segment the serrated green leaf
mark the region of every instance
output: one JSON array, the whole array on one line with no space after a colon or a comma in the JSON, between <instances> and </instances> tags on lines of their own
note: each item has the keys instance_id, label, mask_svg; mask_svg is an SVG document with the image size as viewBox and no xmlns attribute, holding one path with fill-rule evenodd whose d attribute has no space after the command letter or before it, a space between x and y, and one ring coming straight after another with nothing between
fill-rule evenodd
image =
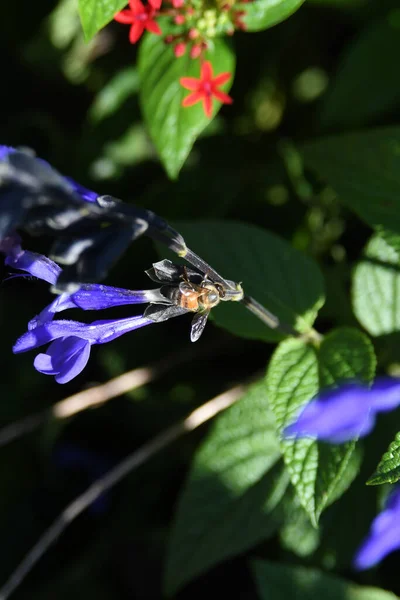
<instances>
[{"instance_id":1,"label":"serrated green leaf","mask_svg":"<svg viewBox=\"0 0 400 600\"><path fill-rule=\"evenodd\" d=\"M244 4L242 8L244 9L246 13L243 19L246 26L246 30L251 31L260 31L271 27L286 19L297 10L298 10L305 0L254 0L253 2Z\"/></svg>"},{"instance_id":2,"label":"serrated green leaf","mask_svg":"<svg viewBox=\"0 0 400 600\"><path fill-rule=\"evenodd\" d=\"M379 485L387 483L394 484L400 480L400 433L399 431L389 446L387 452L383 454L375 472L367 481L367 485Z\"/></svg>"},{"instance_id":3,"label":"serrated green leaf","mask_svg":"<svg viewBox=\"0 0 400 600\"><path fill-rule=\"evenodd\" d=\"M181 221L174 222L174 226L181 232L190 248L201 256L226 278L242 282L245 293L251 295L279 318L281 322L290 325L301 332L309 330L315 319L318 311L324 301L323 279L317 265L307 257L296 250L288 243L274 234L253 225L230 221L209 220L192 223ZM216 324L241 337L271 341L282 339L282 335L264 325L240 304L230 302L220 304L212 313Z\"/></svg>"},{"instance_id":4,"label":"serrated green leaf","mask_svg":"<svg viewBox=\"0 0 400 600\"><path fill-rule=\"evenodd\" d=\"M195 577L225 559L244 551L258 542L272 535L280 524L280 514L279 503L287 488L288 478L280 458L279 443L275 431L274 418L268 408L264 381L253 386L245 396L216 420L211 432L196 454L178 506L171 535L167 560L165 583L167 593L171 594Z\"/></svg>"},{"instance_id":5,"label":"serrated green leaf","mask_svg":"<svg viewBox=\"0 0 400 600\"><path fill-rule=\"evenodd\" d=\"M373 23L372 27L363 30L359 38L347 48L338 69L338 74L331 84L326 100L322 107L320 122L323 128L330 128L344 126L358 127L378 116L382 119L382 114L396 107L400 99L400 87L398 83L398 62L396 58L400 53L400 37L398 27L386 16L383 20Z\"/></svg>"},{"instance_id":6,"label":"serrated green leaf","mask_svg":"<svg viewBox=\"0 0 400 600\"><path fill-rule=\"evenodd\" d=\"M251 561L251 567L261 600L314 600L318 599L331 600L399 600L394 594L378 588L361 586L333 576L318 570L304 567L297 567L261 560Z\"/></svg>"},{"instance_id":7,"label":"serrated green leaf","mask_svg":"<svg viewBox=\"0 0 400 600\"><path fill-rule=\"evenodd\" d=\"M95 36L95 34L112 20L115 14L123 9L127 4L126 0L78 0L78 9L86 42Z\"/></svg>"},{"instance_id":8,"label":"serrated green leaf","mask_svg":"<svg viewBox=\"0 0 400 600\"><path fill-rule=\"evenodd\" d=\"M301 340L291 339L281 343L272 357L267 374L267 389L271 407L275 415L280 432L293 421L307 402L317 395L318 391L329 386L338 385L346 379L371 381L374 375L376 361L371 341L356 329L344 328L332 332L324 339L318 352L313 348L304 344ZM309 438L283 439L281 447L290 476L300 501L315 526L324 508L340 496L347 488L356 475L359 467L360 457L354 454L355 442L340 445L324 444Z\"/></svg>"},{"instance_id":9,"label":"serrated green leaf","mask_svg":"<svg viewBox=\"0 0 400 600\"><path fill-rule=\"evenodd\" d=\"M141 81L140 100L145 121L162 163L168 174L172 179L176 178L196 139L211 121L205 114L201 102L189 107L182 107L182 101L190 92L182 87L179 81L181 77L200 77L200 63L191 59L189 53L177 59L174 54L172 44L166 45L161 37L146 33L141 43L138 58L138 67ZM235 66L235 55L227 44L221 39L216 39L207 52L206 58L212 63L214 75L224 72L232 72L232 77L221 89L227 93L233 82ZM213 117L221 106L220 102L213 100Z\"/></svg>"},{"instance_id":10,"label":"serrated green leaf","mask_svg":"<svg viewBox=\"0 0 400 600\"><path fill-rule=\"evenodd\" d=\"M400 330L400 254L379 235L374 235L367 245L362 259L355 269L353 275L352 298L355 315L359 321L371 335L377 336L394 332Z\"/></svg>"},{"instance_id":11,"label":"serrated green leaf","mask_svg":"<svg viewBox=\"0 0 400 600\"><path fill-rule=\"evenodd\" d=\"M384 128L372 129L365 132L340 135L328 137L304 144L300 149L304 157L305 163L338 192L340 200L353 210L372 227L383 227L400 233L400 180L398 175L400 168L400 127L386 127Z\"/></svg>"}]
</instances>

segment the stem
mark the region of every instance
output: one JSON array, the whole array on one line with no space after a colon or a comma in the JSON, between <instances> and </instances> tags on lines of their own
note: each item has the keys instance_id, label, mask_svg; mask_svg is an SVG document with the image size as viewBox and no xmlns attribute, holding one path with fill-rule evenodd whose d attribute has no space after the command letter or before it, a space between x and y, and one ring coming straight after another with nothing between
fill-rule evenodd
<instances>
[{"instance_id":1,"label":"stem","mask_svg":"<svg viewBox=\"0 0 400 600\"><path fill-rule=\"evenodd\" d=\"M184 434L194 430L220 412L233 404L242 397L246 389L245 385L238 385L209 401L195 410L186 418L163 431L130 455L104 476L96 481L82 494L69 504L26 555L0 591L0 600L7 600L46 552L74 519L78 516L104 493L124 478L129 473L146 462L160 450L164 448Z\"/></svg>"}]
</instances>

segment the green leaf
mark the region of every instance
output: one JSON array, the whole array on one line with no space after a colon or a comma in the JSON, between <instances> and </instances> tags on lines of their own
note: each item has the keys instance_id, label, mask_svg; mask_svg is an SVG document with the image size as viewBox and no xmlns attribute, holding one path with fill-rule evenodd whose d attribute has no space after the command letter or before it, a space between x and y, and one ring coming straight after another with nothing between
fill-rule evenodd
<instances>
[{"instance_id":1,"label":"green leaf","mask_svg":"<svg viewBox=\"0 0 400 600\"><path fill-rule=\"evenodd\" d=\"M293 13L298 10L305 0L254 0L253 2L244 4L241 8L247 12L243 19L246 26L246 30L251 31L260 31L271 27L286 19Z\"/></svg>"},{"instance_id":2,"label":"green leaf","mask_svg":"<svg viewBox=\"0 0 400 600\"><path fill-rule=\"evenodd\" d=\"M304 567L297 567L261 560L251 561L251 566L253 574L261 600L314 600L318 599L331 600L399 600L394 594L378 588L361 586L333 576L318 570Z\"/></svg>"},{"instance_id":3,"label":"green leaf","mask_svg":"<svg viewBox=\"0 0 400 600\"><path fill-rule=\"evenodd\" d=\"M296 339L290 339L281 343L272 357L267 374L267 389L271 407L275 415L279 433L295 419L301 410L321 389L338 385L346 379L358 379L370 382L374 375L376 361L372 345L369 339L356 329L342 328L332 332L325 337L318 352L313 348ZM323 509L341 495L347 488L357 473L360 461L359 454L353 455L355 442L339 445L320 443L310 438L284 439L281 445L286 465L300 501L315 526Z\"/></svg>"},{"instance_id":4,"label":"green leaf","mask_svg":"<svg viewBox=\"0 0 400 600\"><path fill-rule=\"evenodd\" d=\"M210 433L196 454L178 506L172 531L167 559L165 585L167 593L171 594L195 577L225 559L234 556L273 534L280 524L279 504L287 488L288 478L280 458L279 443L275 433L274 419L268 407L264 381L254 385L239 402L229 409L216 420Z\"/></svg>"},{"instance_id":5,"label":"green leaf","mask_svg":"<svg viewBox=\"0 0 400 600\"><path fill-rule=\"evenodd\" d=\"M161 37L146 33L140 45L138 60L138 67L141 81L140 100L145 121L164 167L171 179L176 179L196 139L211 121L204 113L202 101L190 107L182 107L182 99L192 92L183 88L179 81L181 77L200 77L199 61L192 60L188 52L181 58L176 58L171 44L167 45ZM217 39L207 52L206 58L212 62L214 75L224 72L233 73L230 79L221 89L227 93L232 85L235 66L235 55L227 44L221 39ZM221 103L213 99L213 117L218 112Z\"/></svg>"},{"instance_id":6,"label":"green leaf","mask_svg":"<svg viewBox=\"0 0 400 600\"><path fill-rule=\"evenodd\" d=\"M135 95L139 89L139 77L136 67L131 66L119 71L105 84L97 95L89 111L89 115L92 120L97 122L111 115L118 110L129 97Z\"/></svg>"},{"instance_id":7,"label":"green leaf","mask_svg":"<svg viewBox=\"0 0 400 600\"><path fill-rule=\"evenodd\" d=\"M306 164L335 189L341 201L354 211L372 227L382 226L400 233L400 179L398 175L400 168L400 127L385 127L364 132L328 137L304 144L301 148Z\"/></svg>"},{"instance_id":8,"label":"green leaf","mask_svg":"<svg viewBox=\"0 0 400 600\"><path fill-rule=\"evenodd\" d=\"M394 332L400 330L400 254L380 236L376 235L371 238L366 247L361 261L354 270L352 296L355 315L366 330L372 335L377 336Z\"/></svg>"},{"instance_id":9,"label":"green leaf","mask_svg":"<svg viewBox=\"0 0 400 600\"><path fill-rule=\"evenodd\" d=\"M123 9L127 4L126 0L78 0L78 9L86 42L95 36L95 34L112 20L115 14Z\"/></svg>"},{"instance_id":10,"label":"green leaf","mask_svg":"<svg viewBox=\"0 0 400 600\"><path fill-rule=\"evenodd\" d=\"M338 73L332 84L321 113L321 125L325 128L331 128L343 126L359 127L377 117L381 119L383 115L397 106L400 99L400 87L398 83L398 62L397 58L400 54L400 32L397 24L386 17L362 32L359 38L349 46L339 66Z\"/></svg>"},{"instance_id":11,"label":"green leaf","mask_svg":"<svg viewBox=\"0 0 400 600\"><path fill-rule=\"evenodd\" d=\"M293 248L289 243L272 233L252 225L230 221L209 220L211 221L181 222L174 222L174 226L181 232L190 248L197 253L226 278L242 282L245 293L252 296L285 323L302 332L310 329L324 300L323 279L317 265L311 260ZM216 323L234 334L242 337L272 341L282 339L282 335L264 325L241 304L231 302L220 304L212 313Z\"/></svg>"},{"instance_id":12,"label":"green leaf","mask_svg":"<svg viewBox=\"0 0 400 600\"><path fill-rule=\"evenodd\" d=\"M389 446L387 452L383 454L374 474L367 480L367 485L378 485L387 483L394 484L400 480L400 433L399 431Z\"/></svg>"}]
</instances>

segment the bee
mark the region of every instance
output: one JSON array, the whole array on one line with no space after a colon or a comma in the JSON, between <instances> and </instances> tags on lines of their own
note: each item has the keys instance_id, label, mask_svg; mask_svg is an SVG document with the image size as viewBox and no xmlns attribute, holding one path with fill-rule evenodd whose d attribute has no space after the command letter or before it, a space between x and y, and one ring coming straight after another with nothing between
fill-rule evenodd
<instances>
[{"instance_id":1,"label":"bee","mask_svg":"<svg viewBox=\"0 0 400 600\"><path fill-rule=\"evenodd\" d=\"M192 321L190 338L192 342L197 341L204 330L210 311L223 300L240 300L243 296L243 290L239 284L233 289L228 289L220 283L211 281L207 276L186 267L175 265L167 260L154 264L152 269L146 272L152 280L165 284L159 289L164 301L157 300L157 303L149 306L144 313L146 317L158 322L189 312L195 313ZM232 286L237 284L229 282Z\"/></svg>"},{"instance_id":2,"label":"bee","mask_svg":"<svg viewBox=\"0 0 400 600\"><path fill-rule=\"evenodd\" d=\"M177 287L172 287L168 295L170 300L176 305L188 311L196 313L192 321L190 338L192 342L197 341L201 335L205 327L211 309L218 305L221 300L225 297L225 291L222 285L208 280L206 275L199 285L189 280L186 269L184 267L184 274L181 276L182 280Z\"/></svg>"}]
</instances>

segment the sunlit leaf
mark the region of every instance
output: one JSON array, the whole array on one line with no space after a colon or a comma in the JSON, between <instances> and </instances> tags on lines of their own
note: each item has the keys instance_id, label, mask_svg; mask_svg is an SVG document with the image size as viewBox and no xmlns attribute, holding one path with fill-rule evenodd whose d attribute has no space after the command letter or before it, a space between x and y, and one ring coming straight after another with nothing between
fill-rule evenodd
<instances>
[{"instance_id":1,"label":"sunlit leaf","mask_svg":"<svg viewBox=\"0 0 400 600\"><path fill-rule=\"evenodd\" d=\"M372 381L376 362L372 345L367 337L355 329L336 329L325 337L318 351L312 347L305 345L301 340L289 339L280 344L272 357L267 374L267 390L271 406L276 418L278 429L280 432L295 419L303 407L322 389L340 384L347 379L351 380ZM313 523L316 524L323 509L342 494L357 474L359 463L359 456L354 456L355 442L338 445L321 443L309 438L283 439L282 450L286 464L300 501Z\"/></svg>"},{"instance_id":2,"label":"sunlit leaf","mask_svg":"<svg viewBox=\"0 0 400 600\"><path fill-rule=\"evenodd\" d=\"M243 19L246 26L246 30L251 31L258 31L266 29L286 19L298 9L303 4L305 0L255 0L251 2L244 4L242 8L246 13Z\"/></svg>"},{"instance_id":3,"label":"sunlit leaf","mask_svg":"<svg viewBox=\"0 0 400 600\"><path fill-rule=\"evenodd\" d=\"M101 29L111 21L116 13L122 10L127 4L126 0L78 0L78 7L85 38L88 41Z\"/></svg>"},{"instance_id":4,"label":"sunlit leaf","mask_svg":"<svg viewBox=\"0 0 400 600\"><path fill-rule=\"evenodd\" d=\"M394 484L400 480L400 433L397 433L394 440L391 443L386 453L382 457L378 465L374 474L370 478L367 483L370 485L378 485L386 483Z\"/></svg>"},{"instance_id":5,"label":"sunlit leaf","mask_svg":"<svg viewBox=\"0 0 400 600\"><path fill-rule=\"evenodd\" d=\"M140 90L140 100L145 121L150 134L160 156L161 161L169 176L175 180L196 139L209 123L210 119L206 116L201 102L189 107L182 107L182 100L191 93L180 84L180 77L189 77L200 78L200 63L191 59L188 52L180 58L176 58L171 44L167 46L161 36L146 34L141 42L138 60L138 65L141 83ZM233 82L235 66L235 55L223 39L217 39L207 51L206 58L212 63L214 76L227 71L233 74L230 80L220 88L227 93ZM221 107L220 102L213 99L213 117Z\"/></svg>"},{"instance_id":6,"label":"sunlit leaf","mask_svg":"<svg viewBox=\"0 0 400 600\"><path fill-rule=\"evenodd\" d=\"M195 577L226 558L234 556L273 534L282 520L279 504L287 488L288 479L280 459L279 442L276 435L273 416L269 410L265 389L263 380L252 387L242 399L217 419L210 434L197 452L179 502L171 535L166 568L166 592L171 594Z\"/></svg>"},{"instance_id":7,"label":"sunlit leaf","mask_svg":"<svg viewBox=\"0 0 400 600\"><path fill-rule=\"evenodd\" d=\"M377 336L394 332L400 330L400 254L394 247L390 245L380 235L374 235L365 249L362 259L355 269L353 277L353 304L355 315L366 330L372 335Z\"/></svg>"}]
</instances>

